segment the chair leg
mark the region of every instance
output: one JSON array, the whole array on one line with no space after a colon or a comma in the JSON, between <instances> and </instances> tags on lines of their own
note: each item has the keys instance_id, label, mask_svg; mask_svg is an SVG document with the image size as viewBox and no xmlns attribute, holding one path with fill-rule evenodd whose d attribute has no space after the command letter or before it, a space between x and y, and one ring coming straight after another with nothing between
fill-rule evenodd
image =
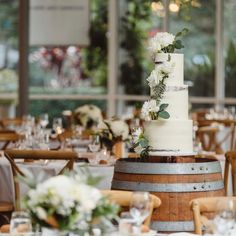
<instances>
[{"instance_id":1,"label":"chair leg","mask_svg":"<svg viewBox=\"0 0 236 236\"><path fill-rule=\"evenodd\" d=\"M9 224L10 222L10 215L9 217L6 215L2 213L0 213L0 221L1 225L5 224Z\"/></svg>"}]
</instances>

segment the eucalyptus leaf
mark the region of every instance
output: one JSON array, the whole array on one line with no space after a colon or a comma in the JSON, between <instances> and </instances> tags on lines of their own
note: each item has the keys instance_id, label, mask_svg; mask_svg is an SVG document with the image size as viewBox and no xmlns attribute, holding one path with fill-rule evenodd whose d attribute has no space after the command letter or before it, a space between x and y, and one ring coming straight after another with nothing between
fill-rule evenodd
<instances>
[{"instance_id":1,"label":"eucalyptus leaf","mask_svg":"<svg viewBox=\"0 0 236 236\"><path fill-rule=\"evenodd\" d=\"M178 38L176 37L181 37L186 35L189 31L187 28L184 28L183 30L177 33L175 37Z\"/></svg>"},{"instance_id":2,"label":"eucalyptus leaf","mask_svg":"<svg viewBox=\"0 0 236 236\"><path fill-rule=\"evenodd\" d=\"M160 105L160 110L162 111L166 109L169 105L169 104L164 103Z\"/></svg>"},{"instance_id":3,"label":"eucalyptus leaf","mask_svg":"<svg viewBox=\"0 0 236 236\"><path fill-rule=\"evenodd\" d=\"M175 43L175 47L176 49L180 49L184 47L182 44L183 43L179 40L176 40Z\"/></svg>"},{"instance_id":4,"label":"eucalyptus leaf","mask_svg":"<svg viewBox=\"0 0 236 236\"><path fill-rule=\"evenodd\" d=\"M144 148L148 146L148 142L147 139L141 139L139 142L141 147Z\"/></svg>"},{"instance_id":5,"label":"eucalyptus leaf","mask_svg":"<svg viewBox=\"0 0 236 236\"><path fill-rule=\"evenodd\" d=\"M160 118L167 119L170 117L169 113L166 111L160 111L158 115L159 115Z\"/></svg>"}]
</instances>

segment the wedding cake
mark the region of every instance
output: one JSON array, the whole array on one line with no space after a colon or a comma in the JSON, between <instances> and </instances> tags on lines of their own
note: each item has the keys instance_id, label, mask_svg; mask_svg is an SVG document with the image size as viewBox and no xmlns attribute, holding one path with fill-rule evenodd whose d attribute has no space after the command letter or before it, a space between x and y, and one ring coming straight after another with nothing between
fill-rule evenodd
<instances>
[{"instance_id":1,"label":"wedding cake","mask_svg":"<svg viewBox=\"0 0 236 236\"><path fill-rule=\"evenodd\" d=\"M148 144L146 144L149 155L155 156L166 155L191 155L193 152L193 141L192 130L193 122L188 117L188 86L184 84L184 58L183 54L179 54L173 53L174 48L182 48L181 40L177 40L177 36L167 33L160 33L151 39L151 49L155 54L154 58L155 64L155 68L147 80L150 87L150 100L144 103L142 109L142 114L145 119L143 137L147 140Z\"/></svg>"}]
</instances>

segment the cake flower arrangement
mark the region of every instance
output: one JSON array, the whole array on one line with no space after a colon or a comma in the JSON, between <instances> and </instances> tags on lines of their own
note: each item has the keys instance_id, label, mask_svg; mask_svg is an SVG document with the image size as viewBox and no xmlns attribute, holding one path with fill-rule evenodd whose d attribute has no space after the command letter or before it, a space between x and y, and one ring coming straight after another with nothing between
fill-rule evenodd
<instances>
[{"instance_id":1,"label":"cake flower arrangement","mask_svg":"<svg viewBox=\"0 0 236 236\"><path fill-rule=\"evenodd\" d=\"M147 121L152 120L165 119L169 119L170 115L166 109L170 105L166 103L162 103L162 100L165 94L166 90L166 79L171 78L175 65L171 60L170 54L168 56L168 60L163 62L156 62L155 68L147 79L148 84L150 88L151 93L150 100L146 101L142 106L141 115L143 119ZM173 53L175 49L179 49L183 48L182 42L178 37L184 36L188 31L187 29L183 29L183 30L175 35L167 32L162 32L158 33L150 39L148 48L155 63L157 53ZM140 153L141 157L148 156L148 152L149 148L148 141L145 137L142 130L138 128L133 134L133 141L135 150Z\"/></svg>"},{"instance_id":2,"label":"cake flower arrangement","mask_svg":"<svg viewBox=\"0 0 236 236\"><path fill-rule=\"evenodd\" d=\"M61 175L50 178L43 182L30 184L31 188L24 199L24 206L29 212L33 222L39 224L42 229L52 230L60 232L73 232L77 235L84 235L85 232L89 232L98 225L105 228L113 227L110 223L111 219L117 219L117 215L119 208L116 204L112 204L107 197L102 196L101 192L92 185L98 181L94 177L85 173L76 173L69 176L65 175ZM28 182L30 181L24 177L23 181Z\"/></svg>"},{"instance_id":3,"label":"cake flower arrangement","mask_svg":"<svg viewBox=\"0 0 236 236\"><path fill-rule=\"evenodd\" d=\"M86 129L94 129L103 118L101 110L97 106L89 104L90 105L84 105L77 108L74 112L74 116L75 122L82 126Z\"/></svg>"}]
</instances>

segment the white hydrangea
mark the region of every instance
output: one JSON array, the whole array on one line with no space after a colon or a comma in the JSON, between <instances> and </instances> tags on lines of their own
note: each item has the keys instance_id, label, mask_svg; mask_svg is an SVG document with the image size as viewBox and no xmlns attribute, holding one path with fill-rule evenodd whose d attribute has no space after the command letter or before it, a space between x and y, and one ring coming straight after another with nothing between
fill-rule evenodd
<instances>
[{"instance_id":1,"label":"white hydrangea","mask_svg":"<svg viewBox=\"0 0 236 236\"><path fill-rule=\"evenodd\" d=\"M168 47L168 46L173 44L175 39L175 35L172 34L167 32L159 32L153 37L149 40L149 45L148 49L154 54L156 53L160 53L163 48Z\"/></svg>"},{"instance_id":2,"label":"white hydrangea","mask_svg":"<svg viewBox=\"0 0 236 236\"><path fill-rule=\"evenodd\" d=\"M119 119L115 120L109 121L110 127L112 131L116 138L117 137L121 137L123 141L124 140L125 140L129 138L129 129L128 125L125 121L121 120L117 120Z\"/></svg>"},{"instance_id":3,"label":"white hydrangea","mask_svg":"<svg viewBox=\"0 0 236 236\"><path fill-rule=\"evenodd\" d=\"M155 37L156 41L158 41L160 44L162 49L163 48L164 48L170 45L172 45L175 39L175 35L172 34L167 32L160 32L162 33L157 33Z\"/></svg>"},{"instance_id":4,"label":"white hydrangea","mask_svg":"<svg viewBox=\"0 0 236 236\"><path fill-rule=\"evenodd\" d=\"M66 216L71 215L72 209L79 206L83 213L88 214L95 208L98 202L101 198L101 193L97 189L92 187L76 181L67 176L60 175L51 178L47 180L43 183L39 184L36 189L30 190L28 194L29 198L28 204L32 210L33 208L35 213L39 219L47 219L47 214L44 209L39 206L45 204L49 205L56 210L57 213Z\"/></svg>"},{"instance_id":5,"label":"white hydrangea","mask_svg":"<svg viewBox=\"0 0 236 236\"><path fill-rule=\"evenodd\" d=\"M93 105L84 105L80 107L79 107L74 111L75 115L76 118L79 119L83 127L86 127L90 119L91 120L95 122L96 124L100 122L103 118L101 110L97 106Z\"/></svg>"},{"instance_id":6,"label":"white hydrangea","mask_svg":"<svg viewBox=\"0 0 236 236\"><path fill-rule=\"evenodd\" d=\"M157 112L159 111L159 107L156 102L156 100L152 100L154 99L150 100L145 102L144 103L142 107L141 114L143 118L143 119L147 120L151 120L150 113L151 112Z\"/></svg>"}]
</instances>

